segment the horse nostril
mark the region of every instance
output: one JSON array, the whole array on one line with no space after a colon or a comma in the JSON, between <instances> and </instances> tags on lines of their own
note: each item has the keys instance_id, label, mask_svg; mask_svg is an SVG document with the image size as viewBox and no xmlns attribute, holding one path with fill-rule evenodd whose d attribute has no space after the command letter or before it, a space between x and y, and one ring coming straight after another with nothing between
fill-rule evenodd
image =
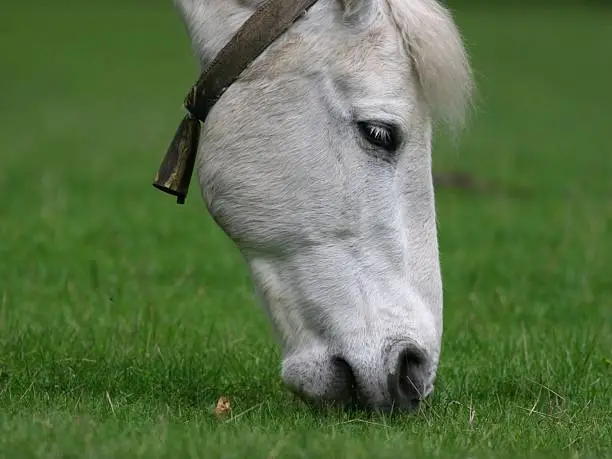
<instances>
[{"instance_id":1,"label":"horse nostril","mask_svg":"<svg viewBox=\"0 0 612 459\"><path fill-rule=\"evenodd\" d=\"M345 359L336 356L331 359L335 369L334 390L340 400L344 400L345 403L355 403L357 394L356 378L352 368Z\"/></svg>"},{"instance_id":2,"label":"horse nostril","mask_svg":"<svg viewBox=\"0 0 612 459\"><path fill-rule=\"evenodd\" d=\"M399 405L412 409L417 408L425 393L425 388L427 381L427 361L424 352L414 346L410 346L400 353L396 368L395 374L389 378L389 389L391 394Z\"/></svg>"}]
</instances>

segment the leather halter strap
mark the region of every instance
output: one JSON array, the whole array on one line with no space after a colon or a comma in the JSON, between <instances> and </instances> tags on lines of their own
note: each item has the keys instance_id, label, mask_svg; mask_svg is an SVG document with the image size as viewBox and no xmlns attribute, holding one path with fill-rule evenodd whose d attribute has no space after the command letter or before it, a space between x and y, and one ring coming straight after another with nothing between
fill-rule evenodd
<instances>
[{"instance_id":1,"label":"leather halter strap","mask_svg":"<svg viewBox=\"0 0 612 459\"><path fill-rule=\"evenodd\" d=\"M318 0L270 0L251 15L227 44L218 54L201 76L186 98L185 104L192 114L202 121L204 121L210 109L217 101L229 86L235 82L241 74L257 57L312 6Z\"/></svg>"},{"instance_id":2,"label":"leather halter strap","mask_svg":"<svg viewBox=\"0 0 612 459\"><path fill-rule=\"evenodd\" d=\"M167 193L177 196L177 203L184 204L195 162L200 134L200 122L204 122L210 110L223 94L240 76L249 65L270 45L312 6L318 0L268 0L265 4L254 12L245 22L231 39L204 70L197 82L191 89L185 99L185 103L188 113L182 121L158 171L153 186Z\"/></svg>"}]
</instances>

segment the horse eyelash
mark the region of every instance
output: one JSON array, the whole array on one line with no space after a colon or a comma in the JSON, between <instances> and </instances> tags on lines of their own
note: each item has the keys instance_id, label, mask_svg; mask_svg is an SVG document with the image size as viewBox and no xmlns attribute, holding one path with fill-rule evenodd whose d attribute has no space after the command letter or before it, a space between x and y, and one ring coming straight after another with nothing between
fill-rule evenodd
<instances>
[{"instance_id":1,"label":"horse eyelash","mask_svg":"<svg viewBox=\"0 0 612 459\"><path fill-rule=\"evenodd\" d=\"M376 139L385 142L391 141L391 134L388 129L378 126L370 125L366 127L368 131L371 136Z\"/></svg>"},{"instance_id":2,"label":"horse eyelash","mask_svg":"<svg viewBox=\"0 0 612 459\"><path fill-rule=\"evenodd\" d=\"M381 123L363 121L358 123L358 125L362 133L367 139L371 143L376 146L383 148L389 152L395 151L399 142L398 134L395 127L386 125Z\"/></svg>"}]
</instances>

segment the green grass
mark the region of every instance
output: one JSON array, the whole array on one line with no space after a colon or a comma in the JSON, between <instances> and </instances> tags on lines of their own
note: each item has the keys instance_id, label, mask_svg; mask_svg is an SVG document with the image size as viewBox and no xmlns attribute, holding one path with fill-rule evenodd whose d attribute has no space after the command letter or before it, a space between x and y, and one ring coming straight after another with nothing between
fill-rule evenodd
<instances>
[{"instance_id":1,"label":"green grass","mask_svg":"<svg viewBox=\"0 0 612 459\"><path fill-rule=\"evenodd\" d=\"M464 8L456 12L478 72L479 106L458 151L441 140L435 154L436 169L461 169L487 180L530 189L525 197L440 190L438 197L441 249L446 292L444 348L436 394L424 413L391 418L363 413L313 412L283 389L279 376L279 357L264 316L254 301L249 276L236 249L206 214L196 184L185 207L149 185L182 112L180 102L197 75L189 43L169 2L84 2L15 1L0 15L0 191L0 455L7 457L352 457L610 457L612 453L612 195L612 90L612 11L604 8ZM210 412L220 394L231 397L235 417L219 422Z\"/></svg>"}]
</instances>

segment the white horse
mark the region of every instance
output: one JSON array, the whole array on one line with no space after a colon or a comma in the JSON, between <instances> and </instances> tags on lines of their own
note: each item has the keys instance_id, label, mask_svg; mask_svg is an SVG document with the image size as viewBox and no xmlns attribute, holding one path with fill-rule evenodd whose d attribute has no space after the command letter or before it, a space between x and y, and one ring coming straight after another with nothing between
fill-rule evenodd
<instances>
[{"instance_id":1,"label":"white horse","mask_svg":"<svg viewBox=\"0 0 612 459\"><path fill-rule=\"evenodd\" d=\"M216 103L203 126L196 167L204 200L216 222L238 246L250 269L256 288L269 315L282 350L282 378L289 388L308 400L358 404L371 409L414 409L433 389L441 349L443 301L432 177L431 150L432 126L438 119L460 128L469 104L473 82L470 67L459 33L448 11L434 0L321 0L264 52ZM174 0L186 27L199 62L204 68L262 2L258 0Z\"/></svg>"}]
</instances>

